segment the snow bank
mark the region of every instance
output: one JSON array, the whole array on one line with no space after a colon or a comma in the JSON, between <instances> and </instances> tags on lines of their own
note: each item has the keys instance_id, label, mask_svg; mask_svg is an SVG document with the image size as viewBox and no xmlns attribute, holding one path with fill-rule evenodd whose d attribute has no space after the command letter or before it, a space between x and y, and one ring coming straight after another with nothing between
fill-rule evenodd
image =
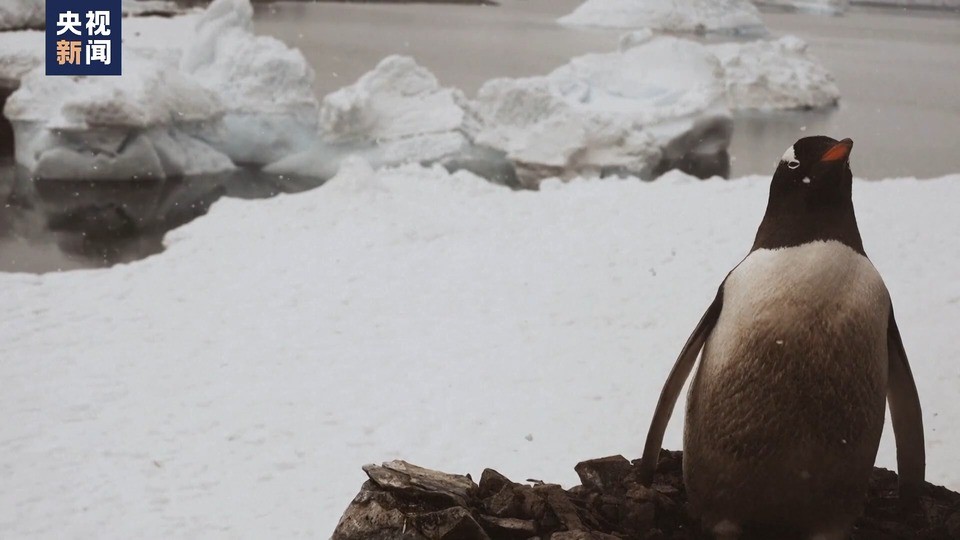
<instances>
[{"instance_id":1,"label":"snow bank","mask_svg":"<svg viewBox=\"0 0 960 540\"><path fill-rule=\"evenodd\" d=\"M568 177L577 174L628 173L648 177L660 162L691 154L714 154L726 149L731 131L729 112L724 103L722 71L715 57L699 43L670 37L659 37L628 48L624 51L577 57L546 76L515 79L495 79L482 85L474 104L482 123L476 141L502 150L523 170L525 177L534 180L553 175Z\"/></svg>"},{"instance_id":2,"label":"snow bank","mask_svg":"<svg viewBox=\"0 0 960 540\"><path fill-rule=\"evenodd\" d=\"M849 6L849 0L754 0L756 4L764 6L771 6L790 10L816 14L831 15L838 15L844 13Z\"/></svg>"},{"instance_id":3,"label":"snow bank","mask_svg":"<svg viewBox=\"0 0 960 540\"><path fill-rule=\"evenodd\" d=\"M575 26L590 26L620 28L647 28L652 30L674 32L760 34L766 33L759 11L749 0L588 0L569 14L557 20L561 24Z\"/></svg>"},{"instance_id":4,"label":"snow bank","mask_svg":"<svg viewBox=\"0 0 960 540\"><path fill-rule=\"evenodd\" d=\"M45 25L45 0L3 0L0 4L0 31L36 28L43 28Z\"/></svg>"},{"instance_id":5,"label":"snow bank","mask_svg":"<svg viewBox=\"0 0 960 540\"><path fill-rule=\"evenodd\" d=\"M832 106L838 102L840 94L834 78L827 69L808 53L806 42L794 36L786 36L777 40L769 41L765 40L729 43L707 46L719 58L724 70L728 102L731 108L740 110L747 109L772 110L818 108Z\"/></svg>"},{"instance_id":6,"label":"snow bank","mask_svg":"<svg viewBox=\"0 0 960 540\"><path fill-rule=\"evenodd\" d=\"M394 55L384 59L371 71L365 74L356 82L324 97L319 112L319 141L310 148L272 164L266 168L270 172L311 175L326 178L333 176L343 159L352 154L360 155L376 167L413 162L428 163L442 160L465 152L470 146L469 134L475 130L475 121L465 107L467 100L460 90L443 87L432 73L409 57Z\"/></svg>"},{"instance_id":7,"label":"snow bank","mask_svg":"<svg viewBox=\"0 0 960 540\"><path fill-rule=\"evenodd\" d=\"M489 465L509 476L579 483L571 465L586 457L619 453L636 458L660 390L676 355L724 276L748 250L767 201L769 178L701 182L674 172L658 182L606 181L545 182L540 192L517 192L491 185L467 173L412 166L377 172L353 161L329 184L311 192L256 201L220 199L209 215L167 235L165 253L114 269L33 275L0 274L0 341L3 345L0 439L0 537L95 537L106 529L115 537L214 537L327 538L362 480L361 464L401 458L440 469L476 475ZM960 235L960 175L935 180L856 181L854 194L866 248L890 289L925 411L929 481L960 489L960 409L956 404L960 283L954 238ZM895 467L893 438L886 432L879 454L880 466ZM667 430L666 447L681 447L681 412Z\"/></svg>"}]
</instances>

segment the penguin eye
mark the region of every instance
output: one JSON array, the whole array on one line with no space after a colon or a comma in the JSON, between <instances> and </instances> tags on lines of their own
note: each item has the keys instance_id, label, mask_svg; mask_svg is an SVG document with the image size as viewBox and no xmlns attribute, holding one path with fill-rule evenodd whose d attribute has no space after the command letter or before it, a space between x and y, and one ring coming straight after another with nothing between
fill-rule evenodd
<instances>
[{"instance_id":1,"label":"penguin eye","mask_svg":"<svg viewBox=\"0 0 960 540\"><path fill-rule=\"evenodd\" d=\"M796 160L792 160L787 163L788 168L792 169L796 169L800 166L800 162Z\"/></svg>"}]
</instances>

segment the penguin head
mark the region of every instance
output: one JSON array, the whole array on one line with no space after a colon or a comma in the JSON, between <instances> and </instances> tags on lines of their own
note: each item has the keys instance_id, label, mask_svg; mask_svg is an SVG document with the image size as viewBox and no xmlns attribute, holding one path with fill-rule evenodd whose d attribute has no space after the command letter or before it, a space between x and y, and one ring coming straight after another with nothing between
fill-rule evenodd
<instances>
[{"instance_id":1,"label":"penguin head","mask_svg":"<svg viewBox=\"0 0 960 540\"><path fill-rule=\"evenodd\" d=\"M814 136L800 139L785 151L778 164L773 177L771 195L777 195L794 199L798 198L809 203L834 200L849 200L852 184L852 175L849 165L849 157L853 144L852 140L848 138L840 141L824 136Z\"/></svg>"}]
</instances>

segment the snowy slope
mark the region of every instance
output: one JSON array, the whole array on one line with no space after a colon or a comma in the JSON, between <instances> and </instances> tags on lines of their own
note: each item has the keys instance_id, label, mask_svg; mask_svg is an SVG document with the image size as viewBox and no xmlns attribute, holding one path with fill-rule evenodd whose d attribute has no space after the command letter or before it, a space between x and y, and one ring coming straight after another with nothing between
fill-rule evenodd
<instances>
[{"instance_id":1,"label":"snowy slope","mask_svg":"<svg viewBox=\"0 0 960 540\"><path fill-rule=\"evenodd\" d=\"M259 538L326 537L364 478L360 464L401 457L422 465L477 475L487 465L512 476L575 483L574 464L584 458L620 453L636 458L662 382L683 342L725 274L746 253L767 200L767 178L699 182L675 173L658 182L610 181L548 182L542 192L514 192L463 174L413 167L377 173L351 162L344 173L319 190L262 201L222 200L208 216L168 235L166 253L114 269L43 275L1 275L0 332L0 538L51 537L182 538ZM956 406L960 282L955 241L960 229L955 203L960 194L960 175L937 180L857 181L855 196L866 247L890 288L925 409L930 480L960 489L960 410ZM893 466L892 438L885 434L879 464ZM668 430L667 446L680 447L680 413Z\"/></svg>"}]
</instances>

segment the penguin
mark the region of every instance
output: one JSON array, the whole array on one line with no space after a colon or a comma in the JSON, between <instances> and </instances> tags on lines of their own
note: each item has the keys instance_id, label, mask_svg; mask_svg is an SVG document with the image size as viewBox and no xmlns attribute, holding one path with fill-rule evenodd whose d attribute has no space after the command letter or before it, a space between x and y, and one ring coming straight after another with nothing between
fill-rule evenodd
<instances>
[{"instance_id":1,"label":"penguin","mask_svg":"<svg viewBox=\"0 0 960 540\"><path fill-rule=\"evenodd\" d=\"M864 250L852 203L851 141L818 136L801 138L783 153L772 178L766 210L749 253L723 280L714 299L688 339L664 385L647 436L639 472L642 484L651 485L664 433L679 394L699 356L700 361L688 392L683 441L683 475L691 513L707 533L721 540L747 538L845 539L862 510L885 419L885 403L889 405L896 441L901 501L915 503L926 472L921 406L888 291Z\"/></svg>"}]
</instances>

